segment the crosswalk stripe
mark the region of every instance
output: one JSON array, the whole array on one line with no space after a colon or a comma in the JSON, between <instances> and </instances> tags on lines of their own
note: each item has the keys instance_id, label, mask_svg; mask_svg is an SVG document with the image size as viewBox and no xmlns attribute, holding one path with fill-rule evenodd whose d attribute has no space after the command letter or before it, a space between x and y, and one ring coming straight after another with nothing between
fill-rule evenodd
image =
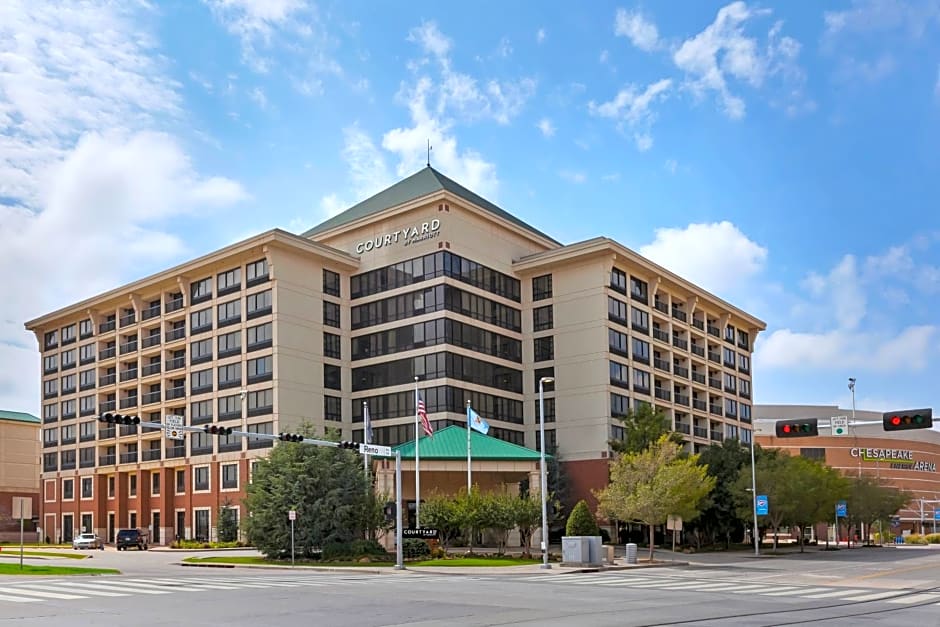
<instances>
[{"instance_id":1,"label":"crosswalk stripe","mask_svg":"<svg viewBox=\"0 0 940 627\"><path fill-rule=\"evenodd\" d=\"M72 583L70 582L67 586L67 590L83 595L109 597L116 597L129 596L125 593L113 592L99 589L90 584ZM31 583L28 589L47 590L45 591L56 592L62 590L62 585L57 586L41 584Z\"/></svg>"},{"instance_id":2,"label":"crosswalk stripe","mask_svg":"<svg viewBox=\"0 0 940 627\"><path fill-rule=\"evenodd\" d=\"M737 593L756 593L761 590L764 590L768 587L764 584L747 584L743 585L739 585L730 592Z\"/></svg>"},{"instance_id":3,"label":"crosswalk stripe","mask_svg":"<svg viewBox=\"0 0 940 627\"><path fill-rule=\"evenodd\" d=\"M115 582L117 588L118 586L121 590L144 594L170 594L171 590L157 590L153 588L153 584L146 582L139 582L132 580L125 581Z\"/></svg>"},{"instance_id":4,"label":"crosswalk stripe","mask_svg":"<svg viewBox=\"0 0 940 627\"><path fill-rule=\"evenodd\" d=\"M840 597L854 594L858 594L866 592L866 590L860 589L841 589L828 592L807 595L807 598L816 599L823 598Z\"/></svg>"},{"instance_id":5,"label":"crosswalk stripe","mask_svg":"<svg viewBox=\"0 0 940 627\"><path fill-rule=\"evenodd\" d=\"M0 601L6 601L18 603L36 602L40 599L22 597L18 597L5 594L0 594Z\"/></svg>"},{"instance_id":6,"label":"crosswalk stripe","mask_svg":"<svg viewBox=\"0 0 940 627\"><path fill-rule=\"evenodd\" d=\"M867 594L856 596L846 597L845 600L858 601L864 601L875 600L893 596L903 593L903 591L895 590L890 590L890 591Z\"/></svg>"},{"instance_id":7,"label":"crosswalk stripe","mask_svg":"<svg viewBox=\"0 0 940 627\"><path fill-rule=\"evenodd\" d=\"M763 596L789 596L801 594L805 594L808 590L804 587L797 588L789 587L787 588L778 588L771 591L759 593Z\"/></svg>"},{"instance_id":8,"label":"crosswalk stripe","mask_svg":"<svg viewBox=\"0 0 940 627\"><path fill-rule=\"evenodd\" d=\"M911 596L885 600L886 603L899 604L910 604L923 601L940 600L940 597L935 593L922 593L918 594L915 594Z\"/></svg>"},{"instance_id":9,"label":"crosswalk stripe","mask_svg":"<svg viewBox=\"0 0 940 627\"><path fill-rule=\"evenodd\" d=\"M31 590L26 588L10 586L12 587L6 589L5 592L13 592L17 595L29 596L33 596L48 599L56 599L67 600L87 598L79 595L75 595L56 592L50 592L38 590Z\"/></svg>"}]
</instances>

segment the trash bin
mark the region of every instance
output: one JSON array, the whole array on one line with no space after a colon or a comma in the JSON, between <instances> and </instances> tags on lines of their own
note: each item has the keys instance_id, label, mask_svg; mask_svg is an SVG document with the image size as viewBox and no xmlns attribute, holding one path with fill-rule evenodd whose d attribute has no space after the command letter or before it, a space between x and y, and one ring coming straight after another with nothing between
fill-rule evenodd
<instances>
[{"instance_id":1,"label":"trash bin","mask_svg":"<svg viewBox=\"0 0 940 627\"><path fill-rule=\"evenodd\" d=\"M607 564L613 564L615 556L614 551L615 547L612 545L603 545L603 550Z\"/></svg>"},{"instance_id":2,"label":"trash bin","mask_svg":"<svg viewBox=\"0 0 940 627\"><path fill-rule=\"evenodd\" d=\"M627 543L626 546L625 560L627 564L637 564L637 545L634 543Z\"/></svg>"}]
</instances>

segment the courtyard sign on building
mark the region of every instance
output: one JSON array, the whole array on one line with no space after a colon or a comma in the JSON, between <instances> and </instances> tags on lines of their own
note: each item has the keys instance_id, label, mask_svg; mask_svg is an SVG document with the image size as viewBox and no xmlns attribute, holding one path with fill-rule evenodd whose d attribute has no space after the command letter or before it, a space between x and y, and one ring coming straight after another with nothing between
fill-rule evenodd
<instances>
[{"instance_id":1,"label":"courtyard sign on building","mask_svg":"<svg viewBox=\"0 0 940 627\"><path fill-rule=\"evenodd\" d=\"M392 232L379 235L371 239L356 243L355 252L359 254L394 244L399 244L406 246L422 241L432 239L440 235L440 219L434 219L416 225L408 226Z\"/></svg>"},{"instance_id":2,"label":"courtyard sign on building","mask_svg":"<svg viewBox=\"0 0 940 627\"><path fill-rule=\"evenodd\" d=\"M851 448L850 453L852 457L859 458L864 461L873 462L884 462L888 463L890 468L898 469L919 470L929 472L936 472L936 463L914 460L913 452L909 450L894 449L864 448Z\"/></svg>"}]
</instances>

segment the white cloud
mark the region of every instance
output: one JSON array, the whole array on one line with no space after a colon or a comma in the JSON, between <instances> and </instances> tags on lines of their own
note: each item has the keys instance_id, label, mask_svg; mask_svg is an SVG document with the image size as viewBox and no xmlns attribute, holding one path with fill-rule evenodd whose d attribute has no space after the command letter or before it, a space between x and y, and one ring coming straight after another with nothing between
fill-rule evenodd
<instances>
[{"instance_id":1,"label":"white cloud","mask_svg":"<svg viewBox=\"0 0 940 627\"><path fill-rule=\"evenodd\" d=\"M605 64L608 62L609 58L609 51L605 49L606 50L602 50L599 56L599 61L601 64Z\"/></svg>"},{"instance_id":2,"label":"white cloud","mask_svg":"<svg viewBox=\"0 0 940 627\"><path fill-rule=\"evenodd\" d=\"M559 172L559 176L563 179L571 183L580 184L585 183L588 177L583 172L579 172L567 170L563 170Z\"/></svg>"},{"instance_id":3,"label":"white cloud","mask_svg":"<svg viewBox=\"0 0 940 627\"><path fill-rule=\"evenodd\" d=\"M882 33L890 31L903 31L903 37L920 38L931 24L940 22L940 4L932 0L925 2L899 2L895 0L853 0L851 8L839 11L826 11L823 16L825 25L824 39L831 40L840 35L865 33Z\"/></svg>"},{"instance_id":4,"label":"white cloud","mask_svg":"<svg viewBox=\"0 0 940 627\"><path fill-rule=\"evenodd\" d=\"M664 165L665 169L671 174L675 174L677 172L678 164L677 160L673 159L667 159Z\"/></svg>"},{"instance_id":5,"label":"white cloud","mask_svg":"<svg viewBox=\"0 0 940 627\"><path fill-rule=\"evenodd\" d=\"M259 73L268 73L272 60L261 53L258 48L270 48L275 35L285 27L300 28L300 32L304 32L303 23L297 20L298 14L307 8L305 0L203 0L210 8L215 17L224 25L229 32L240 40L242 51L242 61Z\"/></svg>"},{"instance_id":6,"label":"white cloud","mask_svg":"<svg viewBox=\"0 0 940 627\"><path fill-rule=\"evenodd\" d=\"M381 152L369 136L357 126L352 126L344 129L345 142L343 156L350 168L350 174L357 200L361 200L370 196L390 185L393 181Z\"/></svg>"},{"instance_id":7,"label":"white cloud","mask_svg":"<svg viewBox=\"0 0 940 627\"><path fill-rule=\"evenodd\" d=\"M758 340L754 359L756 368L845 369L856 371L888 372L901 370L920 371L927 367L930 354L934 352L931 342L937 331L937 327L931 325L909 326L896 335L876 332L855 332L842 329L836 329L823 333L802 333L784 329L776 330Z\"/></svg>"},{"instance_id":8,"label":"white cloud","mask_svg":"<svg viewBox=\"0 0 940 627\"><path fill-rule=\"evenodd\" d=\"M435 22L423 22L420 26L412 28L409 32L407 40L419 44L424 52L435 56L440 60L446 59L450 51L452 44L451 40L440 32Z\"/></svg>"},{"instance_id":9,"label":"white cloud","mask_svg":"<svg viewBox=\"0 0 940 627\"><path fill-rule=\"evenodd\" d=\"M639 248L640 254L661 265L682 277L719 295L725 295L740 287L763 270L768 256L767 249L752 241L731 222L723 222L691 224L684 228L662 228L656 230L654 242Z\"/></svg>"},{"instance_id":10,"label":"white cloud","mask_svg":"<svg viewBox=\"0 0 940 627\"><path fill-rule=\"evenodd\" d=\"M810 272L802 284L814 297L825 299L823 310L829 314L826 318L832 317L841 329L853 330L858 328L867 311L867 298L861 284L855 256L847 255L825 276Z\"/></svg>"},{"instance_id":11,"label":"white cloud","mask_svg":"<svg viewBox=\"0 0 940 627\"><path fill-rule=\"evenodd\" d=\"M324 218L327 219L340 213L351 206L350 204L344 201L335 193L323 197L320 204L320 208Z\"/></svg>"},{"instance_id":12,"label":"white cloud","mask_svg":"<svg viewBox=\"0 0 940 627\"><path fill-rule=\"evenodd\" d=\"M261 110L267 109L268 101L263 89L259 87L255 87L249 92L249 96L257 105Z\"/></svg>"},{"instance_id":13,"label":"white cloud","mask_svg":"<svg viewBox=\"0 0 940 627\"><path fill-rule=\"evenodd\" d=\"M546 118L542 118L536 125L544 137L551 137L555 135L556 129L550 119Z\"/></svg>"},{"instance_id":14,"label":"white cloud","mask_svg":"<svg viewBox=\"0 0 940 627\"><path fill-rule=\"evenodd\" d=\"M653 140L649 130L657 117L651 108L654 103L665 99L672 84L671 79L663 79L648 85L641 93L636 85L628 85L621 89L613 99L597 105L593 100L588 103L588 109L591 114L616 120L618 124L618 128L622 129L624 125L634 130L634 139L638 149L642 152L651 148Z\"/></svg>"},{"instance_id":15,"label":"white cloud","mask_svg":"<svg viewBox=\"0 0 940 627\"><path fill-rule=\"evenodd\" d=\"M642 50L649 52L659 47L659 35L656 25L645 18L640 11L629 12L621 8L616 11L614 31L616 35L628 37L633 45Z\"/></svg>"},{"instance_id":16,"label":"white cloud","mask_svg":"<svg viewBox=\"0 0 940 627\"><path fill-rule=\"evenodd\" d=\"M539 28L536 34L536 41L540 44L544 42L546 38L546 32L544 28Z\"/></svg>"}]
</instances>

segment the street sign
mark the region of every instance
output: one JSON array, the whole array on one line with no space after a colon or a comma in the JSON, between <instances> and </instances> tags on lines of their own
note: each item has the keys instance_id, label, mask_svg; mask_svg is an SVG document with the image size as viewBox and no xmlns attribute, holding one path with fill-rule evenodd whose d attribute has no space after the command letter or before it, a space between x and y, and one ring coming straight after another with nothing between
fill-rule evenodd
<instances>
[{"instance_id":1,"label":"street sign","mask_svg":"<svg viewBox=\"0 0 940 627\"><path fill-rule=\"evenodd\" d=\"M757 515L769 515L769 501L767 495L758 495L756 501Z\"/></svg>"},{"instance_id":2,"label":"street sign","mask_svg":"<svg viewBox=\"0 0 940 627\"><path fill-rule=\"evenodd\" d=\"M411 538L434 539L438 538L439 533L438 529L430 528L406 528L402 530L403 538Z\"/></svg>"},{"instance_id":3,"label":"street sign","mask_svg":"<svg viewBox=\"0 0 940 627\"><path fill-rule=\"evenodd\" d=\"M391 457L392 453L392 450L390 446L386 446L367 444L359 444L359 452L362 454L385 456Z\"/></svg>"},{"instance_id":4,"label":"street sign","mask_svg":"<svg viewBox=\"0 0 940 627\"><path fill-rule=\"evenodd\" d=\"M846 501L839 501L836 505L836 517L847 517L847 505Z\"/></svg>"},{"instance_id":5,"label":"street sign","mask_svg":"<svg viewBox=\"0 0 940 627\"><path fill-rule=\"evenodd\" d=\"M667 520L667 530L680 531L682 530L682 518L677 515L668 515Z\"/></svg>"},{"instance_id":6,"label":"street sign","mask_svg":"<svg viewBox=\"0 0 940 627\"><path fill-rule=\"evenodd\" d=\"M12 499L12 518L15 520L28 520L32 518L32 512L31 508L32 504L32 499L29 497L18 497L14 496Z\"/></svg>"},{"instance_id":7,"label":"street sign","mask_svg":"<svg viewBox=\"0 0 940 627\"><path fill-rule=\"evenodd\" d=\"M297 514L296 510L289 510L288 515L290 521L292 521L296 520L297 516Z\"/></svg>"},{"instance_id":8,"label":"street sign","mask_svg":"<svg viewBox=\"0 0 940 627\"><path fill-rule=\"evenodd\" d=\"M934 520L936 521L940 521L940 508L935 508L934 516Z\"/></svg>"},{"instance_id":9,"label":"street sign","mask_svg":"<svg viewBox=\"0 0 940 627\"><path fill-rule=\"evenodd\" d=\"M834 436L844 436L848 434L848 416L834 416L830 418L831 426L831 434Z\"/></svg>"},{"instance_id":10,"label":"street sign","mask_svg":"<svg viewBox=\"0 0 940 627\"><path fill-rule=\"evenodd\" d=\"M164 418L164 430L166 439L181 440L185 440L185 436L182 429L184 421L184 417L179 415L166 415Z\"/></svg>"}]
</instances>

